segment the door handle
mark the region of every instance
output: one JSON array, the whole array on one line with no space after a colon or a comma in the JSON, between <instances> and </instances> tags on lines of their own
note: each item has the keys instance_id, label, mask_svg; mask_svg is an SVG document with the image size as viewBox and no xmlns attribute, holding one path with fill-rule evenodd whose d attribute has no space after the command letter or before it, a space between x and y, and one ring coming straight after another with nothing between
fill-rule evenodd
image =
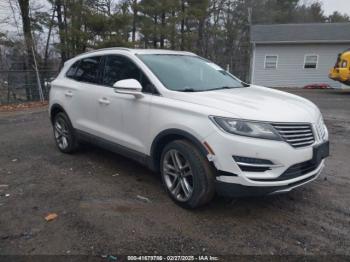
<instances>
[{"instance_id":1,"label":"door handle","mask_svg":"<svg viewBox=\"0 0 350 262\"><path fill-rule=\"evenodd\" d=\"M102 98L98 100L100 104L109 105L110 103L110 101L106 98Z\"/></svg>"},{"instance_id":2,"label":"door handle","mask_svg":"<svg viewBox=\"0 0 350 262\"><path fill-rule=\"evenodd\" d=\"M73 92L71 91L67 91L65 94L66 97L73 97Z\"/></svg>"}]
</instances>

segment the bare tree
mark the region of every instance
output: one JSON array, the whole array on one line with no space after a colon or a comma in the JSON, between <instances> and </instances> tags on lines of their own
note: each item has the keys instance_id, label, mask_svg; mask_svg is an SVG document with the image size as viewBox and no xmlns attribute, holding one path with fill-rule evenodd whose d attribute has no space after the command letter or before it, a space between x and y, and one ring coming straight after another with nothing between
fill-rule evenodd
<instances>
[{"instance_id":1,"label":"bare tree","mask_svg":"<svg viewBox=\"0 0 350 262\"><path fill-rule=\"evenodd\" d=\"M61 67L63 64L67 59L68 58L67 53L66 38L67 40L67 25L64 20L63 15L63 5L62 0L56 0L55 3L56 7L58 26L60 39L60 43L61 63Z\"/></svg>"},{"instance_id":2,"label":"bare tree","mask_svg":"<svg viewBox=\"0 0 350 262\"><path fill-rule=\"evenodd\" d=\"M27 56L27 65L28 69L32 69L34 63L33 46L34 42L33 41L31 24L31 20L29 14L30 14L29 5L29 0L18 0L18 2L20 9L22 21L22 25L25 42L26 46Z\"/></svg>"},{"instance_id":3,"label":"bare tree","mask_svg":"<svg viewBox=\"0 0 350 262\"><path fill-rule=\"evenodd\" d=\"M136 38L137 25L138 9L138 1L136 0L130 0L132 1L131 4L131 8L133 13L132 24L132 42L135 42Z\"/></svg>"}]
</instances>

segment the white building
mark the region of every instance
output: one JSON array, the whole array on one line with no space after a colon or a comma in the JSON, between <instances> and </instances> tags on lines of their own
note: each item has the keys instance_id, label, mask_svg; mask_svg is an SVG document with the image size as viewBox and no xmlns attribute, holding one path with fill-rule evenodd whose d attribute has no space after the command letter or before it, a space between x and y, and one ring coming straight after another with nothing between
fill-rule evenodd
<instances>
[{"instance_id":1,"label":"white building","mask_svg":"<svg viewBox=\"0 0 350 262\"><path fill-rule=\"evenodd\" d=\"M319 84L323 83L331 85L333 87L339 87L342 85L328 78L328 74L331 67L333 67L337 59L338 54L350 48L350 23L318 23L316 24L293 24L271 25L254 25L251 29L251 40L253 47L251 63L251 82L255 84L271 87L303 87L310 84Z\"/></svg>"}]
</instances>

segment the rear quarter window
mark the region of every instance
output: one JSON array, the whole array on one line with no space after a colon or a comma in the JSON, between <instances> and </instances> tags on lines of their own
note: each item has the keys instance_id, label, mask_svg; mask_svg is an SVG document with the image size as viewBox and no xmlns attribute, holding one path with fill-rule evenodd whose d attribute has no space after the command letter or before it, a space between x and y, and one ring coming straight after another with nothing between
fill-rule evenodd
<instances>
[{"instance_id":1,"label":"rear quarter window","mask_svg":"<svg viewBox=\"0 0 350 262\"><path fill-rule=\"evenodd\" d=\"M73 64L66 74L66 77L77 80L78 81L97 84L98 82L99 84L99 76L101 57L99 56L95 56L97 57L90 57L82 59Z\"/></svg>"},{"instance_id":2,"label":"rear quarter window","mask_svg":"<svg viewBox=\"0 0 350 262\"><path fill-rule=\"evenodd\" d=\"M80 62L80 60L76 62L68 69L68 71L66 73L66 77L73 79L75 79L75 75L79 66Z\"/></svg>"},{"instance_id":3,"label":"rear quarter window","mask_svg":"<svg viewBox=\"0 0 350 262\"><path fill-rule=\"evenodd\" d=\"M76 80L89 83L99 83L99 69L101 58L102 57L91 57L83 59L82 59L76 72L75 77Z\"/></svg>"}]
</instances>

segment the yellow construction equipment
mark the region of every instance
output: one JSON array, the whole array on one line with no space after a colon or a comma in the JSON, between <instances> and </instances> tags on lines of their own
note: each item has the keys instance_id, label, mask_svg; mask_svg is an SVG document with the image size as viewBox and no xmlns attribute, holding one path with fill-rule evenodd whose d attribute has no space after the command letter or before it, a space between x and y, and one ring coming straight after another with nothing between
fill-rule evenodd
<instances>
[{"instance_id":1,"label":"yellow construction equipment","mask_svg":"<svg viewBox=\"0 0 350 262\"><path fill-rule=\"evenodd\" d=\"M336 63L334 67L330 70L329 77L330 78L334 80L350 86L350 49L349 49L338 55L338 58Z\"/></svg>"}]
</instances>

